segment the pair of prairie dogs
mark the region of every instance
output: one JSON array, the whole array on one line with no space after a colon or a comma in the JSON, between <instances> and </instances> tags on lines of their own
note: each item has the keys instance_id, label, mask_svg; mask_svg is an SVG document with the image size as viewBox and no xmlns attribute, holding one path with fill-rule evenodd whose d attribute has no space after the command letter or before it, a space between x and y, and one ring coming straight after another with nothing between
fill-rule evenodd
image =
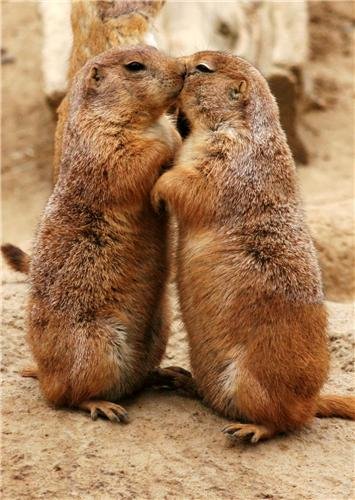
<instances>
[{"instance_id":1,"label":"pair of prairie dogs","mask_svg":"<svg viewBox=\"0 0 355 500\"><path fill-rule=\"evenodd\" d=\"M231 439L246 438L253 442L306 425L315 415L355 418L354 398L319 394L328 372L326 316L316 255L304 221L297 190L294 163L280 125L277 106L264 78L245 60L219 52L201 52L178 61L167 57L150 47L110 50L89 61L74 79L68 98L68 116L64 131L59 180L43 214L34 245L32 261L11 246L3 246L3 253L16 269L29 270L31 283L28 311L28 338L38 369L27 374L37 376L44 394L51 403L89 410L94 419L100 413L115 421L126 421L126 410L114 402L149 383L169 383L198 395L218 413L237 421L224 429ZM180 304L189 338L193 379L182 368L158 369L167 342L170 320L165 288L169 264L167 216L159 210L162 201L178 221L177 279ZM189 133L181 146L177 131L163 113L176 102ZM173 162L173 167L161 175L162 169Z\"/></svg>"}]
</instances>

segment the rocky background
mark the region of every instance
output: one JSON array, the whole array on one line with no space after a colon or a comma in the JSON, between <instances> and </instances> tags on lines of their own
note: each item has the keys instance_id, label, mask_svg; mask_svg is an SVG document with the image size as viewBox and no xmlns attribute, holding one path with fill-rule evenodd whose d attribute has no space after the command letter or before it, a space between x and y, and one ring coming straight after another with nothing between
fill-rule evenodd
<instances>
[{"instance_id":1,"label":"rocky background","mask_svg":"<svg viewBox=\"0 0 355 500\"><path fill-rule=\"evenodd\" d=\"M3 498L57 498L222 499L346 499L352 497L353 451L353 423L336 419L315 420L309 429L255 446L240 444L230 448L220 431L225 421L197 402L169 393L148 392L126 402L131 418L129 426L116 426L102 420L93 422L83 413L51 409L41 397L36 381L19 377L18 371L31 360L24 338L24 316L26 281L3 267L2 362L2 436ZM299 135L309 154L309 164L297 167L305 205L305 209L320 258L330 319L329 332L332 360L328 390L346 393L353 388L354 313L354 177L353 54L355 16L352 2L328 2L309 3L309 61L306 75L313 82L312 98L304 101L299 118ZM29 249L38 218L51 189L51 165L54 127L53 114L47 105L41 68L43 31L38 3L3 1L2 78L2 239ZM175 307L174 331L164 363L188 366L185 334L172 290Z\"/></svg>"}]
</instances>

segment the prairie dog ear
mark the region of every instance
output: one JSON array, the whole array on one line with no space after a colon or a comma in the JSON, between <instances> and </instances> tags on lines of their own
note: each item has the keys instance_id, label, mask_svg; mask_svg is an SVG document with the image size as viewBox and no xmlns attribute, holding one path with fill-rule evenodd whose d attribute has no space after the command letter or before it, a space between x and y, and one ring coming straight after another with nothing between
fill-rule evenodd
<instances>
[{"instance_id":1,"label":"prairie dog ear","mask_svg":"<svg viewBox=\"0 0 355 500\"><path fill-rule=\"evenodd\" d=\"M87 87L93 89L95 89L99 87L102 81L105 77L105 76L103 68L98 65L93 65L90 69L87 79Z\"/></svg>"},{"instance_id":2,"label":"prairie dog ear","mask_svg":"<svg viewBox=\"0 0 355 500\"><path fill-rule=\"evenodd\" d=\"M237 100L241 98L246 93L248 86L246 80L240 80L236 85L229 89L229 98L232 100Z\"/></svg>"},{"instance_id":3,"label":"prairie dog ear","mask_svg":"<svg viewBox=\"0 0 355 500\"><path fill-rule=\"evenodd\" d=\"M246 80L242 80L239 82L238 89L241 94L244 94L247 90L248 87L247 82Z\"/></svg>"}]
</instances>

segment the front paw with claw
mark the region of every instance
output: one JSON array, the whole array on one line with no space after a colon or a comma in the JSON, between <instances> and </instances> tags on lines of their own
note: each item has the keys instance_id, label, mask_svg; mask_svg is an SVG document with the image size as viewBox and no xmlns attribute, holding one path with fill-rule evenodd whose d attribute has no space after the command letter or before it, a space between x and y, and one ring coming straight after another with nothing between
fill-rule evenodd
<instances>
[{"instance_id":1,"label":"front paw with claw","mask_svg":"<svg viewBox=\"0 0 355 500\"><path fill-rule=\"evenodd\" d=\"M155 212L159 214L162 210L163 211L165 207L165 203L163 197L163 193L162 189L164 180L163 182L162 180L165 174L163 174L158 180L152 189L150 197L152 206Z\"/></svg>"}]
</instances>

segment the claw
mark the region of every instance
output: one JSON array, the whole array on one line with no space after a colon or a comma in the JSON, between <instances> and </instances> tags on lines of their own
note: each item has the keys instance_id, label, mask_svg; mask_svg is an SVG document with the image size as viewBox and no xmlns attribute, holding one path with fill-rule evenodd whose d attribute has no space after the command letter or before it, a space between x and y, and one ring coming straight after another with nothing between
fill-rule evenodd
<instances>
[{"instance_id":1,"label":"claw","mask_svg":"<svg viewBox=\"0 0 355 500\"><path fill-rule=\"evenodd\" d=\"M120 418L113 412L109 410L105 410L107 411L103 412L106 417L113 423L118 423L120 422Z\"/></svg>"},{"instance_id":2,"label":"claw","mask_svg":"<svg viewBox=\"0 0 355 500\"><path fill-rule=\"evenodd\" d=\"M255 444L261 439L267 439L271 437L275 434L274 430L262 425L254 424L247 424L237 423L226 426L221 431L230 439L234 442L239 439L242 440L250 440L251 443Z\"/></svg>"},{"instance_id":3,"label":"claw","mask_svg":"<svg viewBox=\"0 0 355 500\"><path fill-rule=\"evenodd\" d=\"M123 423L129 423L129 416L127 412L126 412L120 415L120 421Z\"/></svg>"},{"instance_id":4,"label":"claw","mask_svg":"<svg viewBox=\"0 0 355 500\"><path fill-rule=\"evenodd\" d=\"M80 404L79 408L90 412L91 419L96 420L99 415L105 417L114 423L120 423L118 422L128 423L129 419L128 414L124 408L117 404L106 401L89 400Z\"/></svg>"}]
</instances>

